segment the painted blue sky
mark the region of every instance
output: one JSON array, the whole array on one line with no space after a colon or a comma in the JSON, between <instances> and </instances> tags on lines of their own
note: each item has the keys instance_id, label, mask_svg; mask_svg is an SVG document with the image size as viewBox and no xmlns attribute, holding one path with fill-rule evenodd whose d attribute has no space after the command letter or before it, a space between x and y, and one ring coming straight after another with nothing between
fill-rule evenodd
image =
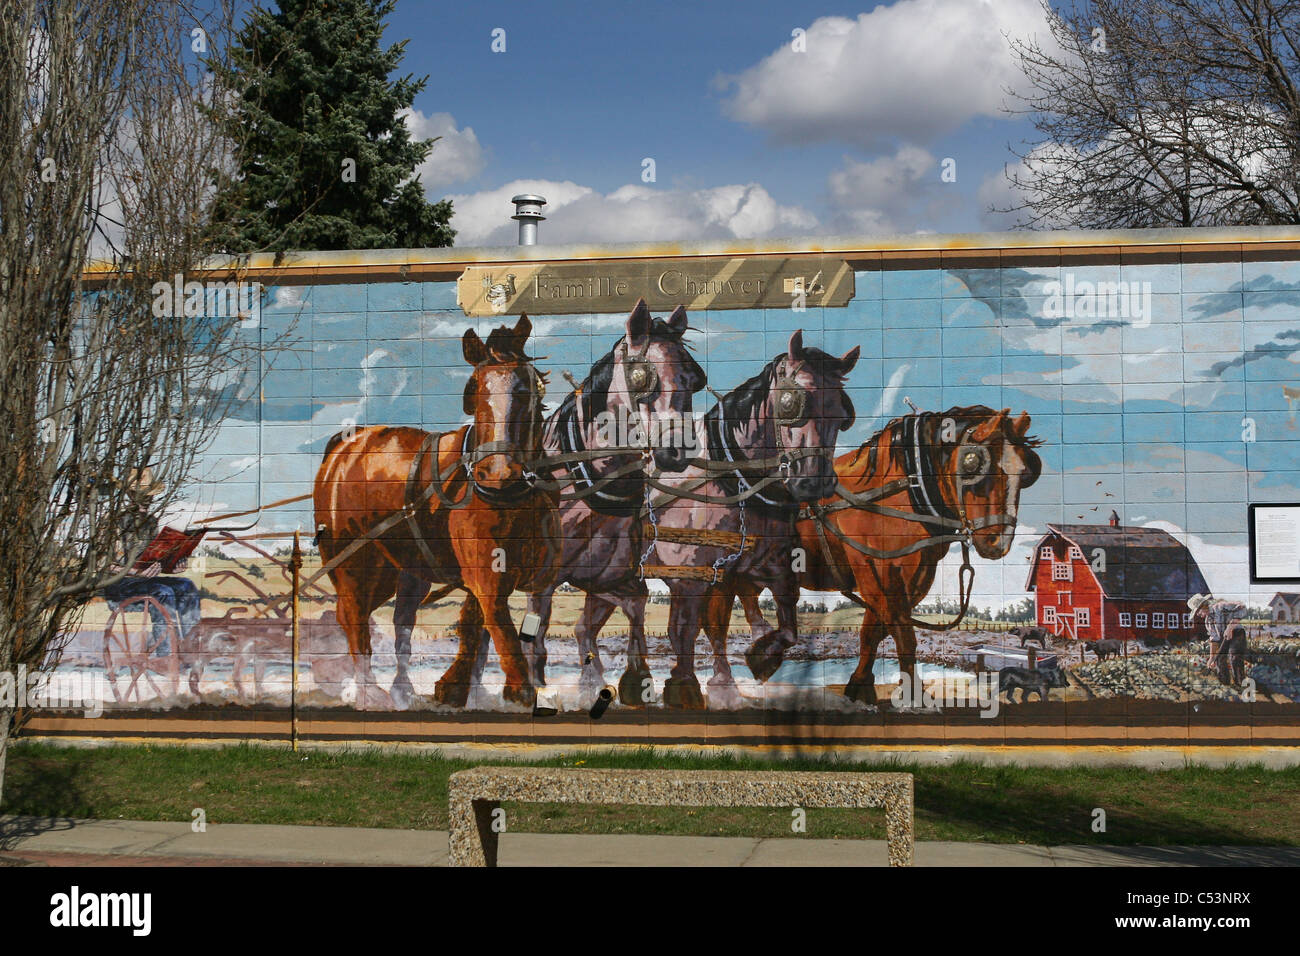
<instances>
[{"instance_id":1,"label":"painted blue sky","mask_svg":"<svg viewBox=\"0 0 1300 956\"><path fill-rule=\"evenodd\" d=\"M407 122L419 136L443 136L420 172L429 197L454 199L459 246L513 243L510 196L526 188L550 199L542 242L655 240L924 231L953 232L1005 227L1009 220L986 212L990 204L1006 204L1004 165L1015 159L1007 146L1033 136L1028 123L1003 114L1007 88L1020 80L1003 35L1024 36L1043 27L1038 0L902 0L874 5L797 5L768 1L684 5L650 0L599 4L490 2L463 5L401 0L390 19L386 42L409 39L402 71L431 77ZM942 162L956 160L956 182L941 182ZM642 181L644 159L654 159L656 182ZM496 29L505 30L505 53L490 49ZM806 51L794 52L792 33L806 30Z\"/></svg>"},{"instance_id":2,"label":"painted blue sky","mask_svg":"<svg viewBox=\"0 0 1300 956\"><path fill-rule=\"evenodd\" d=\"M688 336L713 388L725 393L783 349L792 331L803 328L805 342L838 355L857 345L863 352L847 383L859 414L857 425L841 436L840 452L855 447L913 404L930 411L977 404L1029 412L1044 464L1042 478L1022 498L1016 546L1006 560L990 563L978 559L977 605L996 606L1021 600L1031 549L1049 523L1099 524L1115 507L1125 524L1163 528L1187 543L1215 592L1266 602L1273 590L1248 585L1244 526L1248 501L1300 501L1297 420L1281 389L1296 379L1296 308L1300 306L1300 262L1280 261L949 270L860 271L853 300L844 309L693 311ZM259 395L223 426L203 462L201 485L181 508L195 518L291 497L309 490L327 438L349 423L407 425L445 431L462 423L461 393L469 370L461 354L461 335L472 324L484 335L500 320L470 320L458 309L453 281L276 287L262 310L260 332L281 343ZM548 410L564 397L563 371L580 378L621 337L625 314L535 317L530 349L551 376ZM1068 273L1078 282L1136 283L1150 292L1144 320L1047 317L1044 292ZM310 504L265 512L260 530L311 528ZM958 555L943 563L935 595L955 595ZM701 395L698 413L713 404Z\"/></svg>"}]
</instances>

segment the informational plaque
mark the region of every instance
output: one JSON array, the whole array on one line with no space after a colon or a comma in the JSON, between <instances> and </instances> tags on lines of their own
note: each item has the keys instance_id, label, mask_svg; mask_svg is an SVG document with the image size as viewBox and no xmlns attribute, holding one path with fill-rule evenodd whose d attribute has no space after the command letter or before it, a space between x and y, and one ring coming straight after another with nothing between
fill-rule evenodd
<instances>
[{"instance_id":1,"label":"informational plaque","mask_svg":"<svg viewBox=\"0 0 1300 956\"><path fill-rule=\"evenodd\" d=\"M653 311L668 311L682 304L688 311L730 309L843 307L854 297L854 272L842 258L815 255L776 255L643 260L588 261L553 263L509 263L469 267L458 281L458 302L467 316L577 314L629 312L642 297Z\"/></svg>"},{"instance_id":2,"label":"informational plaque","mask_svg":"<svg viewBox=\"0 0 1300 956\"><path fill-rule=\"evenodd\" d=\"M1292 504L1250 504L1249 509L1249 526L1251 577L1252 582L1300 582L1300 503Z\"/></svg>"}]
</instances>

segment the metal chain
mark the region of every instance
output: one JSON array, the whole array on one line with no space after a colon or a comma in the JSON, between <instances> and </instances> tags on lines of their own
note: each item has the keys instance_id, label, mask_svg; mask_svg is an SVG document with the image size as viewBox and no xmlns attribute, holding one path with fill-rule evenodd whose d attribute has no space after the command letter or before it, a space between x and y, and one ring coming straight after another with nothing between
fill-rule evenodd
<instances>
[{"instance_id":1,"label":"metal chain","mask_svg":"<svg viewBox=\"0 0 1300 956\"><path fill-rule=\"evenodd\" d=\"M745 504L747 499L741 499L738 504L740 519L740 531L741 537L738 551L719 558L713 562L712 569L714 573L713 584L717 584L723 569L728 565L734 562L744 553L747 533Z\"/></svg>"},{"instance_id":2,"label":"metal chain","mask_svg":"<svg viewBox=\"0 0 1300 956\"><path fill-rule=\"evenodd\" d=\"M652 540L640 556L638 572L641 580L645 580L645 562L656 548L658 540L659 522L652 504L649 486L643 489L645 498L645 506L653 531Z\"/></svg>"}]
</instances>

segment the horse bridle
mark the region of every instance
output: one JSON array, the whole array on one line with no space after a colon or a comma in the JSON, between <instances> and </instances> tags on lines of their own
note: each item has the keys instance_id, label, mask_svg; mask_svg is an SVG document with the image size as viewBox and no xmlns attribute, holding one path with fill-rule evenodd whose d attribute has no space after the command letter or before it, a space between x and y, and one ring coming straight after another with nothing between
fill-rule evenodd
<instances>
[{"instance_id":1,"label":"horse bridle","mask_svg":"<svg viewBox=\"0 0 1300 956\"><path fill-rule=\"evenodd\" d=\"M532 469L536 459L512 457L515 453L534 454L541 446L542 421L540 411L545 392L545 381L529 360L520 360L518 364L527 370L529 379L528 430L523 449L508 441L497 441L474 443L475 422L469 423L462 440L461 462L476 494L487 500L496 501L515 500L532 492L537 475ZM518 464L523 472L523 481L507 490L486 488L474 478L474 468L485 459L495 455L505 456L510 463ZM475 367L474 375L492 362L486 360Z\"/></svg>"},{"instance_id":2,"label":"horse bridle","mask_svg":"<svg viewBox=\"0 0 1300 956\"><path fill-rule=\"evenodd\" d=\"M621 362L624 367L624 376L630 400L634 408L649 401L659 388L659 374L653 363L646 358L652 338L647 334L645 343L637 353L632 353L630 343L625 342Z\"/></svg>"}]
</instances>

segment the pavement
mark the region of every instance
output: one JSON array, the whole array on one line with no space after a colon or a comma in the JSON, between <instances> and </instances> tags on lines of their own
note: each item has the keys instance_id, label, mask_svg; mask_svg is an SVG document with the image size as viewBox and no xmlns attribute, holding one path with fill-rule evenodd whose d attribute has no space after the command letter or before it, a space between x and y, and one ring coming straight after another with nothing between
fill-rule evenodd
<instances>
[{"instance_id":1,"label":"pavement","mask_svg":"<svg viewBox=\"0 0 1300 956\"><path fill-rule=\"evenodd\" d=\"M197 834L188 823L120 820L82 820L0 816L0 864L75 866L446 866L449 836L443 831L261 825L213 824ZM886 865L885 842L822 839L505 833L499 846L502 866L841 866ZM1069 866L1300 866L1300 848L1044 846L933 841L917 843L914 859L919 866L983 866L1046 867Z\"/></svg>"}]
</instances>

